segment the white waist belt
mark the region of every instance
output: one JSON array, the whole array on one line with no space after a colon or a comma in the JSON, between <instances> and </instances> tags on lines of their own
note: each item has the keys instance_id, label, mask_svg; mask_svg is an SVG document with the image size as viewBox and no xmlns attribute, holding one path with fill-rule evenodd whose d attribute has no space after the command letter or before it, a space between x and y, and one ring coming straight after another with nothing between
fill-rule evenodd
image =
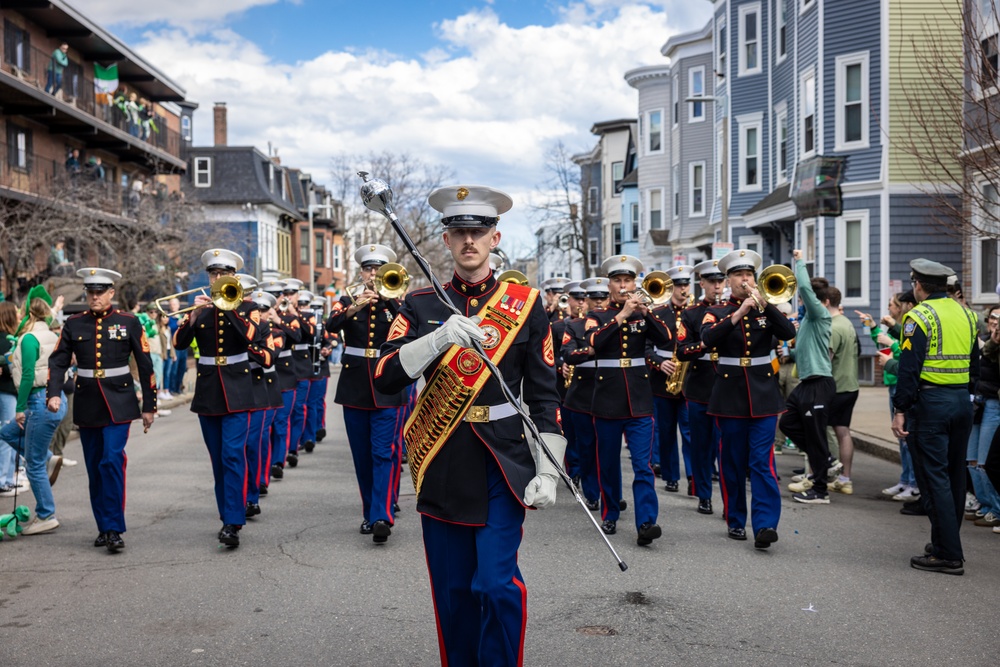
<instances>
[{"instance_id":1,"label":"white waist belt","mask_svg":"<svg viewBox=\"0 0 1000 667\"><path fill-rule=\"evenodd\" d=\"M255 362L251 361L249 365L251 369L258 370L262 369L264 373L268 373L277 372L274 366L264 368L259 364Z\"/></svg>"},{"instance_id":2,"label":"white waist belt","mask_svg":"<svg viewBox=\"0 0 1000 667\"><path fill-rule=\"evenodd\" d=\"M227 356L209 357L203 356L199 357L198 363L204 365L214 365L219 366L230 365L243 362L248 360L248 353L244 352L236 355Z\"/></svg>"},{"instance_id":3,"label":"white waist belt","mask_svg":"<svg viewBox=\"0 0 1000 667\"><path fill-rule=\"evenodd\" d=\"M127 365L123 367L92 369L77 368L77 376L85 378L93 378L116 377L130 374L130 369Z\"/></svg>"},{"instance_id":4,"label":"white waist belt","mask_svg":"<svg viewBox=\"0 0 1000 667\"><path fill-rule=\"evenodd\" d=\"M662 350L655 345L653 349L655 353L668 359L674 358L674 351Z\"/></svg>"},{"instance_id":5,"label":"white waist belt","mask_svg":"<svg viewBox=\"0 0 1000 667\"><path fill-rule=\"evenodd\" d=\"M303 350L307 350L312 346L309 344L294 344L292 348L294 350L300 351Z\"/></svg>"},{"instance_id":6,"label":"white waist belt","mask_svg":"<svg viewBox=\"0 0 1000 667\"><path fill-rule=\"evenodd\" d=\"M292 350L290 349L286 349L279 352L278 357L286 357L291 356L292 352Z\"/></svg>"},{"instance_id":7,"label":"white waist belt","mask_svg":"<svg viewBox=\"0 0 1000 667\"><path fill-rule=\"evenodd\" d=\"M769 356L765 357L726 357L720 356L717 360L719 364L745 367L769 365L771 363L771 359Z\"/></svg>"},{"instance_id":8,"label":"white waist belt","mask_svg":"<svg viewBox=\"0 0 1000 667\"><path fill-rule=\"evenodd\" d=\"M582 362L574 365L574 368L592 368L596 365L594 360L587 360L589 361Z\"/></svg>"},{"instance_id":9,"label":"white waist belt","mask_svg":"<svg viewBox=\"0 0 1000 667\"><path fill-rule=\"evenodd\" d=\"M719 357L718 353L706 353L699 357L698 360L705 361L718 361Z\"/></svg>"},{"instance_id":10,"label":"white waist belt","mask_svg":"<svg viewBox=\"0 0 1000 667\"><path fill-rule=\"evenodd\" d=\"M345 346L344 349L343 354L370 358L378 358L380 355L380 350L375 348L363 348L351 346Z\"/></svg>"},{"instance_id":11,"label":"white waist belt","mask_svg":"<svg viewBox=\"0 0 1000 667\"><path fill-rule=\"evenodd\" d=\"M595 361L597 367L615 367L626 368L634 366L645 366L645 358L623 358L621 359L599 359Z\"/></svg>"},{"instance_id":12,"label":"white waist belt","mask_svg":"<svg viewBox=\"0 0 1000 667\"><path fill-rule=\"evenodd\" d=\"M492 406L472 406L464 417L464 421L478 423L494 421L514 416L518 414L514 406L509 403Z\"/></svg>"}]
</instances>

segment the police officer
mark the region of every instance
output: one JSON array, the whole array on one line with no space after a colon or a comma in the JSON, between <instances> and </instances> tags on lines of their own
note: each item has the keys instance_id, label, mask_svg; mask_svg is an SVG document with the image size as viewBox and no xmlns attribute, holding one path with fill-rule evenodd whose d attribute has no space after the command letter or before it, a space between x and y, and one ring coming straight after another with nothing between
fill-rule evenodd
<instances>
[{"instance_id":1,"label":"police officer","mask_svg":"<svg viewBox=\"0 0 1000 667\"><path fill-rule=\"evenodd\" d=\"M660 462L660 473L669 493L679 491L680 460L677 444L678 430L681 436L681 451L688 482L688 495L694 495L694 485L690 456L690 433L687 408L680 386L672 390L668 384L679 362L675 357L678 330L682 330L681 321L682 314L687 307L693 266L679 265L666 270L673 283L669 302L652 310L670 329L673 339L671 346L665 349L653 345L651 341L647 344L647 360L651 366L650 379L653 394L658 440L654 445L658 450L658 456L653 457Z\"/></svg>"},{"instance_id":2,"label":"police officer","mask_svg":"<svg viewBox=\"0 0 1000 667\"><path fill-rule=\"evenodd\" d=\"M415 483L436 615L442 662L454 665L517 665L523 660L526 590L516 561L526 506L546 507L554 503L558 471L525 435L520 416L505 399L499 383L469 346L477 339L498 366L511 392L521 400L556 461L562 461L566 444L559 432L555 361L549 323L538 292L530 287L496 281L488 263L488 254L501 241L496 222L513 204L508 194L483 186L442 187L431 194L429 204L443 213L444 241L455 262L455 274L444 288L450 301L466 316L453 315L429 288L411 291L396 318L375 370L375 388L390 394L407 387L423 374L428 380L408 425L407 446L411 476Z\"/></svg>"},{"instance_id":3,"label":"police officer","mask_svg":"<svg viewBox=\"0 0 1000 667\"><path fill-rule=\"evenodd\" d=\"M718 357L715 347L707 347L700 339L700 326L708 309L720 302L725 286L725 276L718 268L719 260L707 260L694 266L694 272L698 275L703 298L683 312L677 334L677 359L691 363L683 382L683 391L687 406L691 445L690 458L695 494L699 499L697 511L702 514L713 514L712 497L712 478L714 455L718 448L719 436L715 421L707 412L715 379L715 361Z\"/></svg>"},{"instance_id":4,"label":"police officer","mask_svg":"<svg viewBox=\"0 0 1000 667\"><path fill-rule=\"evenodd\" d=\"M902 338L896 392L893 402L896 412L891 429L898 438L906 437L913 459L922 501L931 522L931 540L923 555L911 557L911 566L916 569L960 575L964 572L962 547L959 532L963 517L966 487L965 454L972 423L972 406L968 397L978 378L980 350L977 341L977 322L974 313L946 295L947 279L955 273L948 267L926 259L911 260L911 283L918 302L902 319Z\"/></svg>"},{"instance_id":5,"label":"police officer","mask_svg":"<svg viewBox=\"0 0 1000 667\"><path fill-rule=\"evenodd\" d=\"M392 392L382 392L373 381L376 367L379 363L380 347L386 340L399 308L398 300L382 298L370 284L381 266L396 261L395 251L383 245L371 244L358 249L354 259L361 268L361 282L366 284L364 291L354 300L348 295L334 303L326 327L326 331L342 331L345 345L335 402L343 406L345 424L361 495L363 519L360 530L361 534L371 534L375 543L386 543L394 523L395 491L399 474L398 431L402 425L398 423L400 409L408 398L402 387Z\"/></svg>"},{"instance_id":6,"label":"police officer","mask_svg":"<svg viewBox=\"0 0 1000 667\"><path fill-rule=\"evenodd\" d=\"M729 538L746 541L746 482L748 465L753 498L751 518L755 534L755 548L765 549L778 539L777 527L780 516L780 494L773 462L773 437L778 415L784 411L784 403L771 362L773 339L787 340L795 336L794 326L775 306L765 301L756 288L756 274L761 264L761 257L751 250L735 250L720 259L718 269L727 275L731 294L729 300L716 307L709 308L703 318L700 336L706 347L715 347L718 351L715 381L710 398L708 413L718 418L721 439L720 478Z\"/></svg>"},{"instance_id":7,"label":"police officer","mask_svg":"<svg viewBox=\"0 0 1000 667\"><path fill-rule=\"evenodd\" d=\"M246 450L249 428L249 412L257 408L254 395L250 364L251 359L265 367L272 365L272 352L265 338L261 338L260 315L255 306L242 301L229 310L219 309L207 296L197 295L194 303L200 307L180 322L174 337L175 349L186 349L196 340L200 353L196 384L191 410L198 414L204 439L211 458L218 509L223 525L218 534L219 542L234 549L240 545L239 533L246 520L246 487L248 483ZM242 256L225 249L211 249L202 254L201 260L213 284L222 277L234 275L243 265Z\"/></svg>"},{"instance_id":8,"label":"police officer","mask_svg":"<svg viewBox=\"0 0 1000 667\"><path fill-rule=\"evenodd\" d=\"M99 533L94 545L115 553L126 546L121 536L126 530L124 514L126 457L125 450L132 421L141 417L145 431L152 425L156 408L156 383L144 328L134 315L114 308L111 303L115 295L114 282L122 277L118 272L101 268L82 268L76 274L82 277L89 310L69 317L65 322L56 348L49 357L49 377L47 385L47 408L54 413L59 411L66 373L76 356L77 371L73 415L74 423L78 426L88 475L91 505ZM129 362L130 354L135 358L142 395L142 408L137 404Z\"/></svg>"},{"instance_id":9,"label":"police officer","mask_svg":"<svg viewBox=\"0 0 1000 667\"><path fill-rule=\"evenodd\" d=\"M270 468L268 472L268 485L271 478L282 479L289 445L289 429L292 409L295 402L298 372L294 362L292 347L302 341L303 333L294 298L298 290L296 286L290 286L284 281L271 281L262 284L261 288L276 298L275 317L269 317L276 346L274 365L277 369L277 377L283 404L275 410L270 433Z\"/></svg>"},{"instance_id":10,"label":"police officer","mask_svg":"<svg viewBox=\"0 0 1000 667\"><path fill-rule=\"evenodd\" d=\"M608 258L602 264L602 271L608 275L611 300L608 310L589 312L586 322L586 333L594 353L597 375L592 406L595 423L602 502L602 528L606 534L614 534L620 512L621 484L621 442L624 434L630 453L634 475L633 492L638 545L646 546L663 534L657 522L658 506L651 460L653 440L653 401L645 355L647 339L665 349L673 345L672 334L665 322L650 313L649 306L635 291L637 275L642 272L642 263L635 257L622 255Z\"/></svg>"}]
</instances>

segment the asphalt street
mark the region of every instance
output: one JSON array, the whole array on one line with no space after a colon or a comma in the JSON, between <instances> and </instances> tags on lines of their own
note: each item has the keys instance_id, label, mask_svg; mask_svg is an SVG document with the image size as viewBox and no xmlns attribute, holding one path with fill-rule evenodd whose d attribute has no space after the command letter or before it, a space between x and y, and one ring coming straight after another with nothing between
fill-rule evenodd
<instances>
[{"instance_id":1,"label":"asphalt street","mask_svg":"<svg viewBox=\"0 0 1000 667\"><path fill-rule=\"evenodd\" d=\"M129 446L126 550L116 556L91 546L96 533L88 501L86 476L78 439L67 445L67 455L82 462L61 472L54 490L61 527L51 533L0 542L0 663L4 665L164 665L433 665L439 662L435 626L413 489L405 473L396 528L384 547L359 534L360 504L339 407L334 405L330 383L328 437L262 499L263 513L242 531L242 546L235 550L220 548L210 465L195 416L183 406L158 421L147 435L135 424ZM878 490L896 482L898 467L861 453L855 463L855 496L836 495L831 506L797 506L786 491L778 542L766 553L727 539L716 488L714 517L696 514L696 500L659 489L661 538L650 547L636 546L632 509L625 511L613 541L630 568L621 573L581 508L564 489L556 507L528 515L519 560L528 591L526 665L945 665L996 665L1000 643L994 628L1000 596L1000 535L966 522L962 530L967 562L963 578L911 570L908 557L920 553L930 533L927 518L900 516L898 503L877 499ZM776 461L785 483L802 457L783 454ZM10 511L11 499L3 497L0 512ZM33 508L31 495L19 499Z\"/></svg>"}]
</instances>

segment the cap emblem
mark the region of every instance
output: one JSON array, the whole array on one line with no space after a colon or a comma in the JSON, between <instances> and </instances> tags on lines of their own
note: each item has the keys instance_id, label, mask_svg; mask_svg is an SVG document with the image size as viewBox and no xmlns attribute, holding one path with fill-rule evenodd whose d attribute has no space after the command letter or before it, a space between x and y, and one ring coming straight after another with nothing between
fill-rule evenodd
<instances>
[{"instance_id":1,"label":"cap emblem","mask_svg":"<svg viewBox=\"0 0 1000 667\"><path fill-rule=\"evenodd\" d=\"M218 256L220 255L220 251L219 250L215 250L213 253L213 256Z\"/></svg>"},{"instance_id":2,"label":"cap emblem","mask_svg":"<svg viewBox=\"0 0 1000 667\"><path fill-rule=\"evenodd\" d=\"M457 191L456 197L458 201L463 201L469 194L469 190L464 187L460 187Z\"/></svg>"},{"instance_id":3,"label":"cap emblem","mask_svg":"<svg viewBox=\"0 0 1000 667\"><path fill-rule=\"evenodd\" d=\"M95 269L91 269L90 271L90 275L96 275L96 271Z\"/></svg>"},{"instance_id":4,"label":"cap emblem","mask_svg":"<svg viewBox=\"0 0 1000 667\"><path fill-rule=\"evenodd\" d=\"M376 250L376 246L375 245L371 245L370 248L370 252L374 252Z\"/></svg>"},{"instance_id":5,"label":"cap emblem","mask_svg":"<svg viewBox=\"0 0 1000 667\"><path fill-rule=\"evenodd\" d=\"M626 256L622 256L620 260L621 262L625 262L627 261L627 257Z\"/></svg>"},{"instance_id":6,"label":"cap emblem","mask_svg":"<svg viewBox=\"0 0 1000 667\"><path fill-rule=\"evenodd\" d=\"M742 257L746 255L745 251L741 250L739 256Z\"/></svg>"}]
</instances>

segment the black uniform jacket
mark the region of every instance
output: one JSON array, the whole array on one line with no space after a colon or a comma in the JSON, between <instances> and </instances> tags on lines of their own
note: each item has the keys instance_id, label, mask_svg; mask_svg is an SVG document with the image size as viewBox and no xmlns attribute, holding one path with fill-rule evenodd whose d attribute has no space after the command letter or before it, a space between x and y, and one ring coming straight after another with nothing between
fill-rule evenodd
<instances>
[{"instance_id":1,"label":"black uniform jacket","mask_svg":"<svg viewBox=\"0 0 1000 667\"><path fill-rule=\"evenodd\" d=\"M73 413L74 423L82 427L99 427L130 422L156 410L156 387L151 358L143 326L133 314L114 309L98 314L88 311L71 316L65 322L57 345L49 359L48 397L59 396L75 353L78 369L95 371L129 367L129 355L134 355L142 393L141 411L136 399L132 375L128 373L102 378L77 376L75 387L76 395Z\"/></svg>"},{"instance_id":2,"label":"black uniform jacket","mask_svg":"<svg viewBox=\"0 0 1000 667\"><path fill-rule=\"evenodd\" d=\"M275 343L275 356L274 365L277 370L278 382L281 391L290 391L296 388L298 379L293 357L293 345L300 343L302 339L302 329L299 318L295 315L287 313L279 315L282 323L272 326L272 333Z\"/></svg>"},{"instance_id":3,"label":"black uniform jacket","mask_svg":"<svg viewBox=\"0 0 1000 667\"><path fill-rule=\"evenodd\" d=\"M672 335L666 323L652 312L644 316L635 311L625 322L619 324L613 319L621 310L621 304L612 303L608 309L587 313L585 330L592 346L597 367L592 409L592 414L596 417L614 419L651 416L653 412L653 402L649 379L649 369L645 362L646 345L648 340L665 349L673 349ZM624 359L633 359L629 365L602 366L602 360L617 362Z\"/></svg>"},{"instance_id":4,"label":"black uniform jacket","mask_svg":"<svg viewBox=\"0 0 1000 667\"><path fill-rule=\"evenodd\" d=\"M341 359L342 365L335 398L337 404L360 409L377 409L399 407L407 403L407 396L401 387L387 392L381 391L373 380L376 368L380 359L373 356L360 356L354 353L348 353L347 348L369 349L378 350L387 339L390 329L400 307L398 300L379 299L368 304L349 317L346 312L352 304L350 297L344 296L338 302L334 303L325 327L328 332L341 332L345 350Z\"/></svg>"},{"instance_id":5,"label":"black uniform jacket","mask_svg":"<svg viewBox=\"0 0 1000 667\"><path fill-rule=\"evenodd\" d=\"M515 415L494 421L478 423L462 422L428 466L417 502L417 511L442 520L464 524L483 525L487 517L486 456L492 456L501 468L511 492L521 502L526 487L535 474L535 465L520 417ZM548 319L539 296L498 366L511 392L520 397L537 429L543 433L561 433L553 343ZM381 392L400 392L414 382L403 370L398 359L398 350L402 345L434 331L452 314L429 288L408 294L394 324L390 339L381 348L382 355L376 370L375 385ZM443 288L461 313L475 316L499 286L492 274L480 283L468 283L455 276ZM507 403L497 379L490 376L475 401L476 406L497 406ZM437 365L433 363L424 371L425 378L430 379Z\"/></svg>"},{"instance_id":6,"label":"black uniform jacket","mask_svg":"<svg viewBox=\"0 0 1000 667\"><path fill-rule=\"evenodd\" d=\"M250 359L265 367L272 365L273 351L268 345L268 339L261 335L260 315L255 306L242 302L236 309L228 311L219 310L212 304L191 312L191 317L181 320L174 335L175 349L187 349L196 339L201 357L227 358L225 365L209 365L198 362L196 384L191 410L202 415L222 415L252 410L262 407L255 401L251 376ZM239 361L230 359L247 352L249 358Z\"/></svg>"},{"instance_id":7,"label":"black uniform jacket","mask_svg":"<svg viewBox=\"0 0 1000 667\"><path fill-rule=\"evenodd\" d=\"M311 380L314 376L313 341L317 324L315 316L310 309L298 312L297 320L301 334L301 340L292 344L292 364L297 380Z\"/></svg>"},{"instance_id":8,"label":"black uniform jacket","mask_svg":"<svg viewBox=\"0 0 1000 667\"><path fill-rule=\"evenodd\" d=\"M681 318L682 327L678 330L677 343L678 348L677 357L682 361L689 361L691 364L685 377L683 391L685 398L689 401L705 404L709 403L715 379L715 364L711 357L717 352L715 347L706 348L701 340L700 333L701 324L708 309L712 304L705 299L685 309Z\"/></svg>"},{"instance_id":9,"label":"black uniform jacket","mask_svg":"<svg viewBox=\"0 0 1000 667\"><path fill-rule=\"evenodd\" d=\"M662 397L675 400L684 400L683 394L669 394L666 389L669 376L663 371L659 367L662 362L674 358L678 339L678 332L684 329L681 323L681 317L686 305L677 306L671 301L652 310L655 317L664 322L669 329L673 338L673 343L666 348L655 344L652 340L648 340L646 354L650 369L650 382L654 396Z\"/></svg>"},{"instance_id":10,"label":"black uniform jacket","mask_svg":"<svg viewBox=\"0 0 1000 667\"><path fill-rule=\"evenodd\" d=\"M253 358L250 362L251 372L254 389L254 398L256 405L256 409L264 409L282 407L283 404L276 366L274 364L280 351L279 343L281 339L274 336L270 323L262 319L259 325L262 336L271 350L271 358L272 364L266 368Z\"/></svg>"},{"instance_id":11,"label":"black uniform jacket","mask_svg":"<svg viewBox=\"0 0 1000 667\"><path fill-rule=\"evenodd\" d=\"M329 356L323 356L319 353L324 350L329 351L333 349L333 344L336 339L335 334L331 333L324 328L319 328L317 335L317 349L318 359L315 365L315 369L318 374L314 377L323 378L330 378L331 374Z\"/></svg>"},{"instance_id":12,"label":"black uniform jacket","mask_svg":"<svg viewBox=\"0 0 1000 667\"><path fill-rule=\"evenodd\" d=\"M701 328L701 337L706 346L715 346L721 361L715 367L716 377L709 403L708 413L717 416L749 418L778 415L785 411L785 401L781 394L776 376L770 363L748 366L743 366L723 363L721 358L769 358L774 348L773 339L786 340L793 338L796 333L794 326L773 304L766 304L763 314L754 307L737 326L732 324L731 316L741 305L732 298L726 302L709 308L703 317Z\"/></svg>"},{"instance_id":13,"label":"black uniform jacket","mask_svg":"<svg viewBox=\"0 0 1000 667\"><path fill-rule=\"evenodd\" d=\"M555 357L557 361L556 367L557 371L557 390L560 396L560 401L565 402L566 390L564 379L559 371L561 364L561 347L566 327L566 323L570 321L570 318L566 318L558 319L550 324L552 333Z\"/></svg>"},{"instance_id":14,"label":"black uniform jacket","mask_svg":"<svg viewBox=\"0 0 1000 667\"><path fill-rule=\"evenodd\" d=\"M593 358L591 354L588 339L585 333L585 318L577 318L570 320L565 320L566 324L560 349L562 361L573 368L572 381L565 394L563 405L566 409L590 414L593 397L596 370L592 362Z\"/></svg>"}]
</instances>

